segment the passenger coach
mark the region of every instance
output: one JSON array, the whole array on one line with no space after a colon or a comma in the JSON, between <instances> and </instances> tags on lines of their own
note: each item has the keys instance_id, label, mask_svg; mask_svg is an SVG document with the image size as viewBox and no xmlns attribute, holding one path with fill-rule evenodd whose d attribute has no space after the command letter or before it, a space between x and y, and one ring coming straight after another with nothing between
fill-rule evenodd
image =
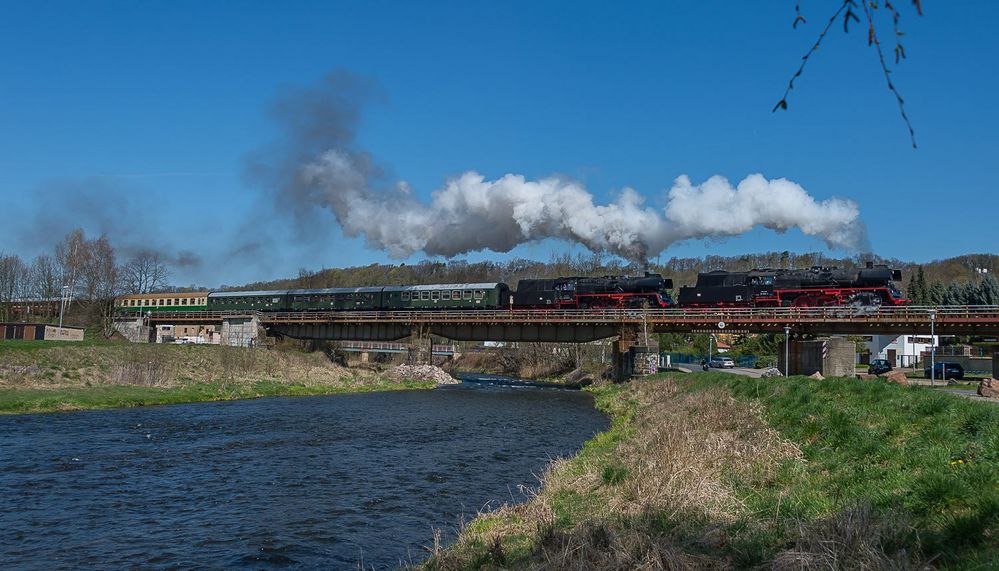
<instances>
[{"instance_id":1,"label":"passenger coach","mask_svg":"<svg viewBox=\"0 0 999 571\"><path fill-rule=\"evenodd\" d=\"M207 308L208 298L210 293L206 291L200 292L189 292L181 293L177 292L165 293L134 294L118 297L116 305L120 311L135 311L143 313L156 312L203 311Z\"/></svg>"}]
</instances>

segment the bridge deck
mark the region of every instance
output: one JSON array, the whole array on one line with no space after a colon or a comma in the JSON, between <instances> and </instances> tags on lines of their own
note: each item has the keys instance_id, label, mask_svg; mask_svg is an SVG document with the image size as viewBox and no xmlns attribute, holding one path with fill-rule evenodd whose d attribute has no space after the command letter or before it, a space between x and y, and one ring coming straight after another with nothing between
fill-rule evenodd
<instances>
[{"instance_id":1,"label":"bridge deck","mask_svg":"<svg viewBox=\"0 0 999 571\"><path fill-rule=\"evenodd\" d=\"M403 326L440 325L468 326L513 325L564 326L623 325L643 325L662 332L712 331L781 332L788 325L796 332L821 333L883 334L928 333L932 322L938 334L999 334L999 306L963 306L929 307L909 306L905 307L861 308L834 307L822 308L708 308L686 309L536 310L408 311L351 311L265 312L229 311L173 312L146 316L152 323L216 322L228 319L255 318L264 326L301 325L370 325L387 324ZM131 319L137 319L140 314L130 313Z\"/></svg>"}]
</instances>

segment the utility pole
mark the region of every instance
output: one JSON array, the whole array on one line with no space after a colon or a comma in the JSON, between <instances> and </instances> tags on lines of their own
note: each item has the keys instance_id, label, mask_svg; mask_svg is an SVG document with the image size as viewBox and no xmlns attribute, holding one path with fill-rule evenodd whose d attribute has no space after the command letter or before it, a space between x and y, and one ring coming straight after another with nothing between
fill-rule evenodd
<instances>
[{"instance_id":1,"label":"utility pole","mask_svg":"<svg viewBox=\"0 0 999 571\"><path fill-rule=\"evenodd\" d=\"M66 305L69 287L68 285L63 285L61 291L60 315L59 316L59 327L62 328L63 324L63 320L65 308Z\"/></svg>"},{"instance_id":2,"label":"utility pole","mask_svg":"<svg viewBox=\"0 0 999 571\"><path fill-rule=\"evenodd\" d=\"M929 315L931 323L931 386L935 386L935 351L937 342L935 336L935 327L936 309L929 309Z\"/></svg>"},{"instance_id":3,"label":"utility pole","mask_svg":"<svg viewBox=\"0 0 999 571\"><path fill-rule=\"evenodd\" d=\"M784 376L787 377L789 372L789 340L790 328L789 324L784 326L785 336L785 365Z\"/></svg>"},{"instance_id":4,"label":"utility pole","mask_svg":"<svg viewBox=\"0 0 999 571\"><path fill-rule=\"evenodd\" d=\"M713 352L712 351L712 342L714 339L715 335L711 332L709 335L709 345L708 364L709 368L711 365Z\"/></svg>"}]
</instances>

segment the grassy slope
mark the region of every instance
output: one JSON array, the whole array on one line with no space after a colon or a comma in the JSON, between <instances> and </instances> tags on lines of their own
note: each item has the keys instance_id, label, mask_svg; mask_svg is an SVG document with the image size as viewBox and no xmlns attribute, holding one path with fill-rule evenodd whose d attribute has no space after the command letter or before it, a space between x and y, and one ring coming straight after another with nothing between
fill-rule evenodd
<instances>
[{"instance_id":1,"label":"grassy slope","mask_svg":"<svg viewBox=\"0 0 999 571\"><path fill-rule=\"evenodd\" d=\"M480 516L464 530L456 546L437 552L425 565L429 568L737 568L761 566L779 568L909 568L927 563L944 568L987 569L999 558L999 407L920 388L906 388L880 381L791 379L786 381L754 380L715 372L597 389L598 406L612 416L613 428L589 441L575 458L555 463L545 477L544 488L531 503Z\"/></svg>"},{"instance_id":2,"label":"grassy slope","mask_svg":"<svg viewBox=\"0 0 999 571\"><path fill-rule=\"evenodd\" d=\"M260 397L264 396L329 394L434 387L432 382L388 380L368 371L354 371L332 365L322 354L209 346L140 345L102 341L88 341L81 343L0 341L0 413L38 412L98 408L107 408Z\"/></svg>"},{"instance_id":3,"label":"grassy slope","mask_svg":"<svg viewBox=\"0 0 999 571\"><path fill-rule=\"evenodd\" d=\"M0 389L0 414L11 413L48 412L90 409L114 408L256 398L271 396L307 396L394 390L428 389L434 387L435 383L427 381L387 381L349 386L309 385L298 383L284 383L264 380L252 383L235 385L218 382L208 383L191 383L167 388L124 385L51 389Z\"/></svg>"}]
</instances>

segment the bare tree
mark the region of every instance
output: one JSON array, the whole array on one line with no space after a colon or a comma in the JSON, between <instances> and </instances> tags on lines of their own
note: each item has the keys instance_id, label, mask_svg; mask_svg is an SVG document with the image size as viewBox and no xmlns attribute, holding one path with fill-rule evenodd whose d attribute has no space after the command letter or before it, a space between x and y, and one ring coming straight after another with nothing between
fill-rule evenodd
<instances>
[{"instance_id":1,"label":"bare tree","mask_svg":"<svg viewBox=\"0 0 999 571\"><path fill-rule=\"evenodd\" d=\"M59 281L58 270L54 259L48 255L40 255L35 257L31 264L27 269L28 273L25 285L23 297L44 302L48 302L59 297L61 285ZM41 303L46 317L52 317L52 303Z\"/></svg>"},{"instance_id":2,"label":"bare tree","mask_svg":"<svg viewBox=\"0 0 999 571\"><path fill-rule=\"evenodd\" d=\"M59 274L60 287L68 287L69 303L77 296L80 276L87 247L85 234L82 229L77 228L68 234L55 248L55 260Z\"/></svg>"},{"instance_id":3,"label":"bare tree","mask_svg":"<svg viewBox=\"0 0 999 571\"><path fill-rule=\"evenodd\" d=\"M31 297L41 300L50 300L59 297L61 285L60 283L57 265L53 257L46 255L39 255L33 261L31 267L32 276L31 281L32 286Z\"/></svg>"},{"instance_id":4,"label":"bare tree","mask_svg":"<svg viewBox=\"0 0 999 571\"><path fill-rule=\"evenodd\" d=\"M23 299L27 272L25 265L18 255L6 255L0 254L0 320L8 321L12 317L14 303Z\"/></svg>"},{"instance_id":5,"label":"bare tree","mask_svg":"<svg viewBox=\"0 0 999 571\"><path fill-rule=\"evenodd\" d=\"M169 270L161 254L154 251L141 251L133 256L122 268L123 289L130 293L149 293L166 287L169 276Z\"/></svg>"},{"instance_id":6,"label":"bare tree","mask_svg":"<svg viewBox=\"0 0 999 571\"><path fill-rule=\"evenodd\" d=\"M790 79L784 93L772 110L788 109L788 100L796 80L802 75L809 60L815 54L834 23L841 20L844 32L848 32L851 22L861 24L858 11L863 14L867 28L867 45L875 48L877 58L889 91L895 97L901 117L908 131L912 147L917 148L914 130L905 109L904 101L891 76L892 71L882 48L882 39L886 33L878 23L878 14L883 14L890 18L892 27L890 34L891 52L894 56L894 64L898 65L906 56L902 40L904 35L899 26L901 14L891 0L880 2L869 0L839 0L835 10L831 15L812 46L804 55L797 70ZM792 24L792 29L807 22L800 9L800 2L795 3L795 17ZM918 15L922 15L921 0L910 0Z\"/></svg>"},{"instance_id":7,"label":"bare tree","mask_svg":"<svg viewBox=\"0 0 999 571\"><path fill-rule=\"evenodd\" d=\"M84 241L84 252L81 265L81 281L83 294L99 317L103 335L110 338L114 332L114 303L121 290L121 273L115 259L114 249L105 235L93 240Z\"/></svg>"}]
</instances>

